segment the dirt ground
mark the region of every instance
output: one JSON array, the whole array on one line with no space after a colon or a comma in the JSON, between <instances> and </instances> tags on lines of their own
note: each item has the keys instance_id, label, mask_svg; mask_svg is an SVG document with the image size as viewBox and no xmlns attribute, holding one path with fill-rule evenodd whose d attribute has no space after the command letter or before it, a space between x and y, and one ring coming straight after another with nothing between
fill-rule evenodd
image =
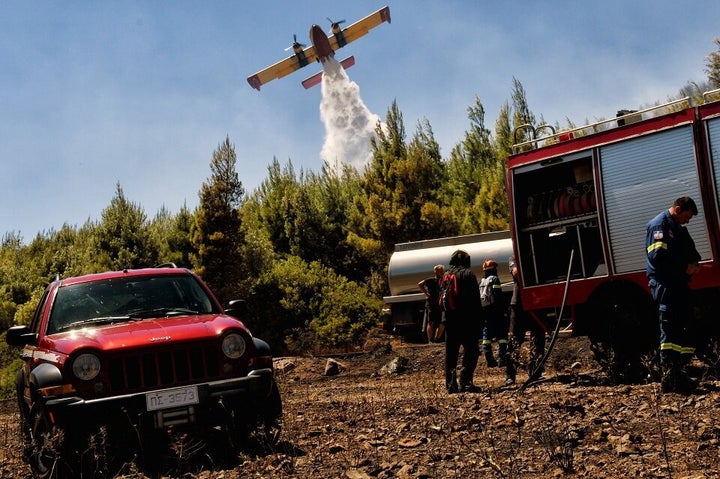
<instances>
[{"instance_id":1,"label":"dirt ground","mask_svg":"<svg viewBox=\"0 0 720 479\"><path fill-rule=\"evenodd\" d=\"M237 457L208 459L212 451L201 454L202 460L181 460L162 475L166 477L199 478L321 478L376 479L466 478L629 477L695 479L720 477L720 382L704 373L699 389L691 395L661 394L658 384L609 386L590 356L587 343L581 339L560 338L546 368L545 381L520 391L527 374L519 372L517 385L503 388L504 372L498 368L488 369L481 360L474 379L481 392L447 395L443 378L444 344L410 344L380 342L369 352L333 357L338 374L326 375L329 357L276 358L277 377L284 403L283 433L277 446L251 445ZM0 426L0 478L29 478L29 469L21 462L15 403L4 404ZM145 473L128 464L117 477L145 478ZM399 365L399 371L387 372L387 364Z\"/></svg>"}]
</instances>

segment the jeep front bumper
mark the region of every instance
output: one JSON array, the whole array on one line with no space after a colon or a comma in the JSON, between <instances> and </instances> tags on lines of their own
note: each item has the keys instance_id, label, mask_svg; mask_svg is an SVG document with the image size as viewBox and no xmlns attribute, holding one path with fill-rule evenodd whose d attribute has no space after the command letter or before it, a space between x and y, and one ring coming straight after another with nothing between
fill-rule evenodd
<instances>
[{"instance_id":1,"label":"jeep front bumper","mask_svg":"<svg viewBox=\"0 0 720 479\"><path fill-rule=\"evenodd\" d=\"M75 396L67 396L47 399L44 406L57 426L86 424L90 418L104 419L119 415L126 417L132 421L136 418L150 415L154 416L154 426L158 427L195 422L197 415L211 416L222 408L223 401L239 401L247 404L249 409L254 405L261 405L270 395L274 382L272 369L265 368L250 371L246 376L203 383L198 383L93 399L85 399Z\"/></svg>"}]
</instances>

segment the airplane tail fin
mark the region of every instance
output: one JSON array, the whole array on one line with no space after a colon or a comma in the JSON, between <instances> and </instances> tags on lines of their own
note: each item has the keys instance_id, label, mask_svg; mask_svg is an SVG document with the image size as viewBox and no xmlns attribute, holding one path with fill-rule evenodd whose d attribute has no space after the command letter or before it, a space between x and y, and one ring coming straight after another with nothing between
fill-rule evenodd
<instances>
[{"instance_id":1,"label":"airplane tail fin","mask_svg":"<svg viewBox=\"0 0 720 479\"><path fill-rule=\"evenodd\" d=\"M302 81L302 84L305 89L311 88L321 82L323 72L321 71L313 75ZM340 62L341 66L346 69L354 65L355 61L354 56L349 56L351 57L346 58Z\"/></svg>"}]
</instances>

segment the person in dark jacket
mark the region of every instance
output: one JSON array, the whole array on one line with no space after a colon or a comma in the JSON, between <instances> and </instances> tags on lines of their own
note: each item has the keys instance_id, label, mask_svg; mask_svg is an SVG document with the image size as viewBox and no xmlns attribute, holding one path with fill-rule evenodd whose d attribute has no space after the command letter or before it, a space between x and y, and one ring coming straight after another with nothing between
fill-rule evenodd
<instances>
[{"instance_id":1,"label":"person in dark jacket","mask_svg":"<svg viewBox=\"0 0 720 479\"><path fill-rule=\"evenodd\" d=\"M669 209L660 213L647 224L646 247L646 272L651 293L658 307L660 328L660 359L662 376L661 383L663 392L689 392L695 387L684 369L696 350L690 342L688 330L693 313L690 298L690 283L692 276L699 272L700 256L690 235L684 226L698 213L697 205L692 198L686 196L676 199Z\"/></svg>"},{"instance_id":2,"label":"person in dark jacket","mask_svg":"<svg viewBox=\"0 0 720 479\"><path fill-rule=\"evenodd\" d=\"M449 393L479 391L473 382L473 378L479 355L479 347L478 343L482 327L481 307L480 303L479 286L476 275L470 270L471 262L470 254L463 250L457 250L452 253L449 263L450 267L442 281L446 282L451 274L455 276L457 287L457 301L452 310L448 308L444 311L442 321L445 331L445 372L446 388ZM458 385L456 370L461 345L463 349L463 355Z\"/></svg>"}]
</instances>

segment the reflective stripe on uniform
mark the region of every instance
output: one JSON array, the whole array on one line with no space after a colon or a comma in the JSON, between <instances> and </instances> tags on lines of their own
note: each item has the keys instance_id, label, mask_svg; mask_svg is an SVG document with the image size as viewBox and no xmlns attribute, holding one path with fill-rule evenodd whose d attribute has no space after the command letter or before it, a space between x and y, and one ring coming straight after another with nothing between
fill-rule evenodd
<instances>
[{"instance_id":1,"label":"reflective stripe on uniform","mask_svg":"<svg viewBox=\"0 0 720 479\"><path fill-rule=\"evenodd\" d=\"M660 343L660 351L674 351L681 354L695 354L695 347L686 347L673 343Z\"/></svg>"},{"instance_id":2,"label":"reflective stripe on uniform","mask_svg":"<svg viewBox=\"0 0 720 479\"><path fill-rule=\"evenodd\" d=\"M647 246L647 253L651 253L659 249L663 249L667 250L668 248L668 244L664 242L655 242Z\"/></svg>"}]
</instances>

